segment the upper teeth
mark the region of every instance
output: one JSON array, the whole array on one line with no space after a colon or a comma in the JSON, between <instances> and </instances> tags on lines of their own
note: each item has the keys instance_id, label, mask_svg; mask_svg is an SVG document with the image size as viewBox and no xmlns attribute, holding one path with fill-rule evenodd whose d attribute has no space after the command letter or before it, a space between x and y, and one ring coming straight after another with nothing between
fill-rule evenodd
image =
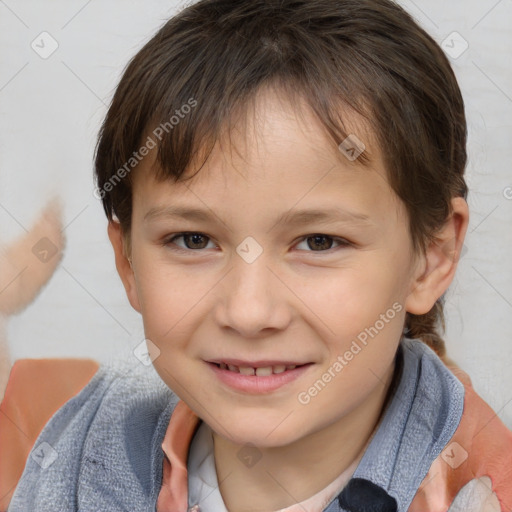
<instances>
[{"instance_id":1,"label":"upper teeth","mask_svg":"<svg viewBox=\"0 0 512 512\"><path fill-rule=\"evenodd\" d=\"M279 365L264 367L252 368L254 367L238 367L234 365L224 363L220 363L219 365L221 369L228 370L239 373L245 375L268 376L272 374L277 374L282 373L286 370L291 370L297 367L294 365Z\"/></svg>"}]
</instances>

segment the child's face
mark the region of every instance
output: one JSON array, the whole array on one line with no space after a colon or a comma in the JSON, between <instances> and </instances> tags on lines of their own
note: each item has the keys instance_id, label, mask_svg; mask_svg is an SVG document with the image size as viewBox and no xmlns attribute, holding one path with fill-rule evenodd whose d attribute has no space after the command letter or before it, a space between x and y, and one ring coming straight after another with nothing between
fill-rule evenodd
<instances>
[{"instance_id":1,"label":"child's face","mask_svg":"<svg viewBox=\"0 0 512 512\"><path fill-rule=\"evenodd\" d=\"M293 107L269 93L262 95L254 116L248 119L247 140L236 130L231 139L237 148L217 147L207 164L192 181L175 184L149 178L154 155L147 158L134 175L132 232L133 287L127 286L130 302L142 313L146 336L161 351L153 364L164 381L219 434L235 442L267 446L285 445L341 421L383 399L384 384L392 376L394 356L401 336L407 304L420 265L413 258L406 211L388 184L380 154L362 130L352 129L373 155L372 170L350 162L323 132L313 114L304 114L305 124L295 118ZM219 367L220 362L249 367L272 367L278 373L287 365L306 365L271 376L248 376ZM310 210L334 213L331 219L298 218L296 223L277 220ZM170 209L200 209L208 219L199 219L197 215L173 216ZM170 239L181 232L199 233L195 236Z\"/></svg>"}]
</instances>

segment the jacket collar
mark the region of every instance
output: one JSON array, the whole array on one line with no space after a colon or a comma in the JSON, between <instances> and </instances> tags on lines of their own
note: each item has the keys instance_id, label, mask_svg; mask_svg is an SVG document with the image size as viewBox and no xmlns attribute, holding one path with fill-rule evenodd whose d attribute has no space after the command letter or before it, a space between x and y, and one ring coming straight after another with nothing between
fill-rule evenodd
<instances>
[{"instance_id":1,"label":"jacket collar","mask_svg":"<svg viewBox=\"0 0 512 512\"><path fill-rule=\"evenodd\" d=\"M403 338L397 353L397 370L398 378L395 385L391 390L391 396L378 429L366 450L351 480L340 495L327 507L326 512L406 512L431 465L452 437L461 420L464 402L464 387L430 348L420 341Z\"/></svg>"}]
</instances>

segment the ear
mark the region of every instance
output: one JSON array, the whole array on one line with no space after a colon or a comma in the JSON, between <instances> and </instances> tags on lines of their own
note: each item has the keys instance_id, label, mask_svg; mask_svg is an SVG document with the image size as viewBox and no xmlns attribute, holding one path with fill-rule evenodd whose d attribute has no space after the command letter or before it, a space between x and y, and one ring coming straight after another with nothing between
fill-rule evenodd
<instances>
[{"instance_id":1,"label":"ear","mask_svg":"<svg viewBox=\"0 0 512 512\"><path fill-rule=\"evenodd\" d=\"M417 315L427 314L436 302L448 288L454 277L462 249L469 221L469 212L467 203L462 197L452 198L452 213L446 223L436 234L436 238L430 244L416 269L416 274L413 278L412 289L405 302L405 308L407 312Z\"/></svg>"},{"instance_id":2,"label":"ear","mask_svg":"<svg viewBox=\"0 0 512 512\"><path fill-rule=\"evenodd\" d=\"M115 254L115 262L118 273L122 281L129 301L133 308L140 313L141 311L134 274L131 263L126 253L125 242L121 227L118 222L111 221L108 225L108 235Z\"/></svg>"}]
</instances>

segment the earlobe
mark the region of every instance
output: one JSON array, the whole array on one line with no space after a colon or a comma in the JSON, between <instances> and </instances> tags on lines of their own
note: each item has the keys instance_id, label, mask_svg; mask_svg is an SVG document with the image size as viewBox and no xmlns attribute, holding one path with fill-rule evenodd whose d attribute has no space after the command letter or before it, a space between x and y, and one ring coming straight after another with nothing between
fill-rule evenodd
<instances>
[{"instance_id":1,"label":"earlobe","mask_svg":"<svg viewBox=\"0 0 512 512\"><path fill-rule=\"evenodd\" d=\"M437 232L434 240L430 243L422 260L422 264L412 282L412 289L406 300L405 307L407 312L417 315L422 315L428 313L435 303L445 292L453 280L461 254L469 220L469 212L467 203L462 197L452 198L452 213L442 229Z\"/></svg>"},{"instance_id":2,"label":"earlobe","mask_svg":"<svg viewBox=\"0 0 512 512\"><path fill-rule=\"evenodd\" d=\"M124 238L120 224L117 222L111 221L108 225L108 235L114 251L116 268L119 275L122 281L129 301L133 308L140 313L141 311L135 280L135 277L131 261L126 253Z\"/></svg>"}]
</instances>

